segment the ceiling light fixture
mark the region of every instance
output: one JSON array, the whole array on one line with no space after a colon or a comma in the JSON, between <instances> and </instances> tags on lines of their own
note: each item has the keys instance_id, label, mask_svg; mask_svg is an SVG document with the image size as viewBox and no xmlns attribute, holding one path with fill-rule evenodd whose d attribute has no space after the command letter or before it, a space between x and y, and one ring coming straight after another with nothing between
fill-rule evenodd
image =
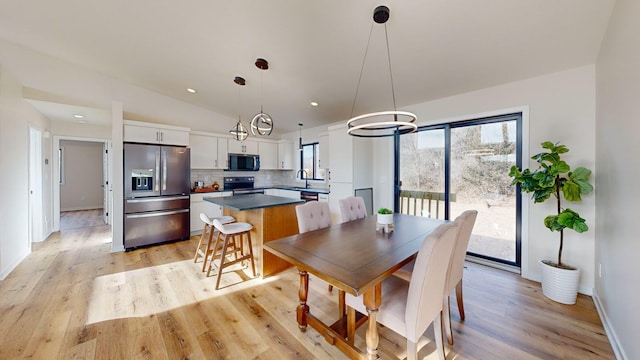
<instances>
[{"instance_id":1,"label":"ceiling light fixture","mask_svg":"<svg viewBox=\"0 0 640 360\"><path fill-rule=\"evenodd\" d=\"M309 104L313 107L317 107L319 104L317 102L313 101Z\"/></svg>"},{"instance_id":2,"label":"ceiling light fixture","mask_svg":"<svg viewBox=\"0 0 640 360\"><path fill-rule=\"evenodd\" d=\"M384 24L387 54L391 84L391 89L393 101L393 110L376 112L369 113L353 117L353 113L356 101L369 46L374 25L372 23L370 32L360 74L352 107L351 118L347 123L347 134L359 137L385 137L405 134L413 132L417 129L415 122L417 119L416 115L410 112L402 111L397 111L391 66L388 36L386 23L389 18L390 11L388 7L382 5L375 8L373 14L373 19L375 23Z\"/></svg>"},{"instance_id":3,"label":"ceiling light fixture","mask_svg":"<svg viewBox=\"0 0 640 360\"><path fill-rule=\"evenodd\" d=\"M263 112L262 101L263 103L263 72L261 72L261 106L260 113L256 114L251 121L250 125L251 133L255 136L269 136L273 129L273 122L271 116L268 114ZM261 70L268 70L268 61L262 58L258 58L255 63L256 67Z\"/></svg>"},{"instance_id":4,"label":"ceiling light fixture","mask_svg":"<svg viewBox=\"0 0 640 360\"><path fill-rule=\"evenodd\" d=\"M246 84L245 79L239 76L235 76L234 82L239 85L238 96L238 109L239 107L238 116L238 121L234 127L229 131L237 141L244 141L248 136L248 131L246 127L242 124L241 119L240 111L241 107L240 100L240 88Z\"/></svg>"},{"instance_id":5,"label":"ceiling light fixture","mask_svg":"<svg viewBox=\"0 0 640 360\"><path fill-rule=\"evenodd\" d=\"M73 117L77 119L82 119L86 116L78 114L74 114Z\"/></svg>"},{"instance_id":6,"label":"ceiling light fixture","mask_svg":"<svg viewBox=\"0 0 640 360\"><path fill-rule=\"evenodd\" d=\"M196 93L196 90L192 88L188 88L186 89L187 91L188 92L193 94Z\"/></svg>"},{"instance_id":7,"label":"ceiling light fixture","mask_svg":"<svg viewBox=\"0 0 640 360\"><path fill-rule=\"evenodd\" d=\"M299 146L298 150L301 151L303 150L303 144L302 135L301 133L303 124L302 123L298 123L300 133L299 138Z\"/></svg>"}]
</instances>

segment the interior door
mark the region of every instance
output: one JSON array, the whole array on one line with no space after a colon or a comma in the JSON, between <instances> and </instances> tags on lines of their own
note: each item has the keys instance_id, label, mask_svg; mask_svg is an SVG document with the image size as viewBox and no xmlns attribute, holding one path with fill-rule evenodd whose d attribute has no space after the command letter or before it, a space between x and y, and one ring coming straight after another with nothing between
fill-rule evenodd
<instances>
[{"instance_id":1,"label":"interior door","mask_svg":"<svg viewBox=\"0 0 640 360\"><path fill-rule=\"evenodd\" d=\"M110 213L110 193L109 172L109 156L108 149L109 145L106 141L103 145L103 186L102 184L103 192L103 221L107 224L111 223L109 215Z\"/></svg>"}]
</instances>

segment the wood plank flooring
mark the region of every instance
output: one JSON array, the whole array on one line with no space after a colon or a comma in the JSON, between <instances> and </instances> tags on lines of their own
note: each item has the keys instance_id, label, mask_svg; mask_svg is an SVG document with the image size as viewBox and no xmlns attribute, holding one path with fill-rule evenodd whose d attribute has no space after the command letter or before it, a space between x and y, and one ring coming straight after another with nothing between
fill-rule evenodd
<instances>
[{"instance_id":1,"label":"wood plank flooring","mask_svg":"<svg viewBox=\"0 0 640 360\"><path fill-rule=\"evenodd\" d=\"M215 277L206 277L192 259L198 239L141 249L126 253L110 253L110 228L102 225L59 231L42 243L34 244L32 253L0 285L0 359L345 359L344 355L311 328L302 334L297 328L295 309L297 305L298 277L295 268L265 280L251 278L249 269L232 268L222 278L221 291L213 290ZM447 347L447 359L614 359L613 354L591 298L580 295L576 306L559 305L543 297L539 284L521 279L518 275L468 263L464 278L466 321L460 323L456 307L452 305L455 344ZM337 292L329 293L324 282L311 278L309 301L312 313L329 323L337 313ZM405 340L387 328L380 328L380 352L383 359L401 359L406 357ZM419 344L421 356L436 360L432 329L428 329ZM364 349L364 327L358 330L356 345Z\"/></svg>"}]
</instances>

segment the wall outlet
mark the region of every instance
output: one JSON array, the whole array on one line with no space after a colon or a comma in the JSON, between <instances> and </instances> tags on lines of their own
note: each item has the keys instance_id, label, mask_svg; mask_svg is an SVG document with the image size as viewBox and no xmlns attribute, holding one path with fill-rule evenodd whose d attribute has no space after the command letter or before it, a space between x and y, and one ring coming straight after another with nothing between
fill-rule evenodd
<instances>
[{"instance_id":1,"label":"wall outlet","mask_svg":"<svg viewBox=\"0 0 640 360\"><path fill-rule=\"evenodd\" d=\"M86 196L82 195L80 199L82 200L80 201L85 201L86 200Z\"/></svg>"}]
</instances>

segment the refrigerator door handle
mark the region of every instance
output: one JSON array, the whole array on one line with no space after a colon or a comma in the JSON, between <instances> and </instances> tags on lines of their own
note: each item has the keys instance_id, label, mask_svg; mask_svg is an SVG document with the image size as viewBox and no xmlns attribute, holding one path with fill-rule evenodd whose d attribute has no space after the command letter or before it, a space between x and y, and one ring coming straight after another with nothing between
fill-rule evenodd
<instances>
[{"instance_id":1,"label":"refrigerator door handle","mask_svg":"<svg viewBox=\"0 0 640 360\"><path fill-rule=\"evenodd\" d=\"M127 199L126 202L129 203L139 203L158 202L162 202L174 200L185 200L190 199L188 195L184 196L166 197L154 198L147 198Z\"/></svg>"},{"instance_id":2,"label":"refrigerator door handle","mask_svg":"<svg viewBox=\"0 0 640 360\"><path fill-rule=\"evenodd\" d=\"M159 191L160 191L159 179L160 175L160 151L159 149L155 151L155 173L153 176L155 184L154 185L154 191L158 192Z\"/></svg>"},{"instance_id":3,"label":"refrigerator door handle","mask_svg":"<svg viewBox=\"0 0 640 360\"><path fill-rule=\"evenodd\" d=\"M180 209L182 210L166 211L154 212L150 213L130 214L126 214L126 218L131 219L137 218L141 218L154 217L171 215L189 212L189 209Z\"/></svg>"},{"instance_id":4,"label":"refrigerator door handle","mask_svg":"<svg viewBox=\"0 0 640 360\"><path fill-rule=\"evenodd\" d=\"M162 157L162 191L166 191L167 189L167 152L165 151L163 151L164 153Z\"/></svg>"}]
</instances>

